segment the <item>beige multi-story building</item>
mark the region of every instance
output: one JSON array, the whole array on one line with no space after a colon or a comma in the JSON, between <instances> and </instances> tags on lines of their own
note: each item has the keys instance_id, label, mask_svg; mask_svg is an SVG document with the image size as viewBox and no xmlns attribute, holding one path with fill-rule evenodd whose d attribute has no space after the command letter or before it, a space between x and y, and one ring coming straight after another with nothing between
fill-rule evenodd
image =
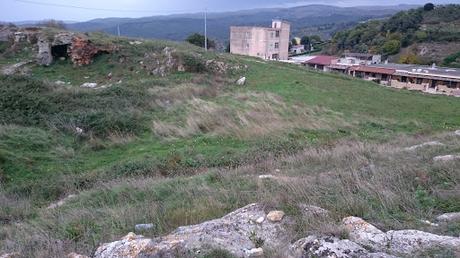
<instances>
[{"instance_id":1,"label":"beige multi-story building","mask_svg":"<svg viewBox=\"0 0 460 258\"><path fill-rule=\"evenodd\" d=\"M262 27L248 27L232 26L230 29L230 52L236 54L252 56L270 60L287 60L289 56L288 56L290 36L290 23L277 19L272 21L272 25L270 28Z\"/></svg>"}]
</instances>

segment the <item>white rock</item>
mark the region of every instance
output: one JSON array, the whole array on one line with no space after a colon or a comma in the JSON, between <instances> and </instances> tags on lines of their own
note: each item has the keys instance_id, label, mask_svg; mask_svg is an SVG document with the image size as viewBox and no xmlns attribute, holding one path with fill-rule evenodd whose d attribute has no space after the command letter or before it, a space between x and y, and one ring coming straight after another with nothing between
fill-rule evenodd
<instances>
[{"instance_id":1,"label":"white rock","mask_svg":"<svg viewBox=\"0 0 460 258\"><path fill-rule=\"evenodd\" d=\"M55 81L55 84L58 85L65 85L66 83L66 82L58 80L59 81Z\"/></svg>"},{"instance_id":2,"label":"white rock","mask_svg":"<svg viewBox=\"0 0 460 258\"><path fill-rule=\"evenodd\" d=\"M154 226L154 225L150 223L151 224L139 224L135 225L135 230L136 232L149 230L155 227Z\"/></svg>"},{"instance_id":3,"label":"white rock","mask_svg":"<svg viewBox=\"0 0 460 258\"><path fill-rule=\"evenodd\" d=\"M256 223L261 224L265 221L265 217L263 216L261 217L259 217L256 221Z\"/></svg>"},{"instance_id":4,"label":"white rock","mask_svg":"<svg viewBox=\"0 0 460 258\"><path fill-rule=\"evenodd\" d=\"M406 151L412 151L423 147L430 146L444 146L444 144L438 141L430 141L432 142L428 142L420 144L405 148Z\"/></svg>"},{"instance_id":5,"label":"white rock","mask_svg":"<svg viewBox=\"0 0 460 258\"><path fill-rule=\"evenodd\" d=\"M268 213L267 218L269 221L274 222L280 222L283 218L285 215L286 214L282 211L272 211Z\"/></svg>"},{"instance_id":6,"label":"white rock","mask_svg":"<svg viewBox=\"0 0 460 258\"><path fill-rule=\"evenodd\" d=\"M240 86L241 86L245 85L246 81L246 77L242 77L236 81L236 84Z\"/></svg>"},{"instance_id":7,"label":"white rock","mask_svg":"<svg viewBox=\"0 0 460 258\"><path fill-rule=\"evenodd\" d=\"M99 85L96 83L92 83L86 82L88 83L84 83L79 87L88 88L95 88Z\"/></svg>"},{"instance_id":8,"label":"white rock","mask_svg":"<svg viewBox=\"0 0 460 258\"><path fill-rule=\"evenodd\" d=\"M77 134L83 134L84 130L82 128L76 127L75 130Z\"/></svg>"},{"instance_id":9,"label":"white rock","mask_svg":"<svg viewBox=\"0 0 460 258\"><path fill-rule=\"evenodd\" d=\"M75 198L77 196L72 194L54 203L50 204L47 208L48 209L55 209L62 206L70 200Z\"/></svg>"},{"instance_id":10,"label":"white rock","mask_svg":"<svg viewBox=\"0 0 460 258\"><path fill-rule=\"evenodd\" d=\"M264 254L264 252L262 248L254 248L246 251L246 255L249 257L262 257Z\"/></svg>"},{"instance_id":11,"label":"white rock","mask_svg":"<svg viewBox=\"0 0 460 258\"><path fill-rule=\"evenodd\" d=\"M354 242L363 246L369 247L373 250L395 254L412 255L415 253L430 250L436 248L446 248L460 251L460 238L448 236L442 236L416 230L407 230L389 231L385 233L360 218L354 217L347 217L342 221L349 234L349 239Z\"/></svg>"},{"instance_id":12,"label":"white rock","mask_svg":"<svg viewBox=\"0 0 460 258\"><path fill-rule=\"evenodd\" d=\"M437 156L433 158L433 161L438 162L444 162L451 161L455 160L460 159L460 155L446 155L442 156Z\"/></svg>"},{"instance_id":13,"label":"white rock","mask_svg":"<svg viewBox=\"0 0 460 258\"><path fill-rule=\"evenodd\" d=\"M458 136L460 136L460 130L457 130L457 132L456 130L454 134Z\"/></svg>"},{"instance_id":14,"label":"white rock","mask_svg":"<svg viewBox=\"0 0 460 258\"><path fill-rule=\"evenodd\" d=\"M268 174L266 175L259 175L259 179L275 179L276 177L272 175Z\"/></svg>"},{"instance_id":15,"label":"white rock","mask_svg":"<svg viewBox=\"0 0 460 258\"><path fill-rule=\"evenodd\" d=\"M419 221L427 225L434 227L438 227L439 225L440 224L434 223L430 222L432 221L426 220L421 220Z\"/></svg>"},{"instance_id":16,"label":"white rock","mask_svg":"<svg viewBox=\"0 0 460 258\"><path fill-rule=\"evenodd\" d=\"M455 212L453 213L446 213L441 215L436 218L437 221L442 222L455 222L460 221L460 212Z\"/></svg>"},{"instance_id":17,"label":"white rock","mask_svg":"<svg viewBox=\"0 0 460 258\"><path fill-rule=\"evenodd\" d=\"M67 256L67 258L89 258L89 257L85 255L81 255L76 253L69 253Z\"/></svg>"},{"instance_id":18,"label":"white rock","mask_svg":"<svg viewBox=\"0 0 460 258\"><path fill-rule=\"evenodd\" d=\"M129 44L132 45L140 45L144 42L138 41L130 41Z\"/></svg>"}]
</instances>

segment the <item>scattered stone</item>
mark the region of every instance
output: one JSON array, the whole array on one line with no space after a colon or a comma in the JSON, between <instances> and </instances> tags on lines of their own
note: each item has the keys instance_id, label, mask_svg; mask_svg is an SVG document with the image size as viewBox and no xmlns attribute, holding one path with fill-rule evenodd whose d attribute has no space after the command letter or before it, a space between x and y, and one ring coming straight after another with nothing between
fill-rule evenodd
<instances>
[{"instance_id":1,"label":"scattered stone","mask_svg":"<svg viewBox=\"0 0 460 258\"><path fill-rule=\"evenodd\" d=\"M76 127L75 130L77 134L83 134L84 132L84 130L82 128Z\"/></svg>"},{"instance_id":2,"label":"scattered stone","mask_svg":"<svg viewBox=\"0 0 460 258\"><path fill-rule=\"evenodd\" d=\"M275 169L275 173L276 172L278 173L282 171L279 169Z\"/></svg>"},{"instance_id":3,"label":"scattered stone","mask_svg":"<svg viewBox=\"0 0 460 258\"><path fill-rule=\"evenodd\" d=\"M85 255L81 255L73 252L73 253L68 254L67 257L68 258L89 258L89 257Z\"/></svg>"},{"instance_id":4,"label":"scattered stone","mask_svg":"<svg viewBox=\"0 0 460 258\"><path fill-rule=\"evenodd\" d=\"M237 257L243 257L247 256L247 250L251 250L257 248L251 239L254 234L264 241L264 247L271 249L281 250L283 248L288 248L290 238L285 226L286 219L281 223L270 223L266 220L260 224L250 223L261 217L265 217L265 213L262 205L258 204L251 204L247 206L230 213L224 217L195 225L180 227L170 234L166 236L153 239L144 238L143 236L131 233L121 240L101 245L97 250L94 256L95 258L112 257L187 257L188 254L193 253L197 250L205 251L215 249L222 249L226 250Z\"/></svg>"},{"instance_id":5,"label":"scattered stone","mask_svg":"<svg viewBox=\"0 0 460 258\"><path fill-rule=\"evenodd\" d=\"M55 81L54 84L59 85L66 85L67 83L63 81L57 80L59 81Z\"/></svg>"},{"instance_id":6,"label":"scattered stone","mask_svg":"<svg viewBox=\"0 0 460 258\"><path fill-rule=\"evenodd\" d=\"M360 218L354 217L344 218L343 223L349 233L349 239L354 242L363 246L382 252L394 254L408 255L429 250L436 248L445 248L460 251L460 238L447 236L442 236L416 230L401 230L384 232Z\"/></svg>"},{"instance_id":7,"label":"scattered stone","mask_svg":"<svg viewBox=\"0 0 460 258\"><path fill-rule=\"evenodd\" d=\"M241 86L245 85L246 81L246 77L242 77L236 81L236 84L240 86Z\"/></svg>"},{"instance_id":8,"label":"scattered stone","mask_svg":"<svg viewBox=\"0 0 460 258\"><path fill-rule=\"evenodd\" d=\"M269 221L274 222L280 222L283 218L285 215L286 214L282 211L272 211L268 213L267 218Z\"/></svg>"},{"instance_id":9,"label":"scattered stone","mask_svg":"<svg viewBox=\"0 0 460 258\"><path fill-rule=\"evenodd\" d=\"M275 179L276 177L270 174L266 174L268 175L259 175L259 179Z\"/></svg>"},{"instance_id":10,"label":"scattered stone","mask_svg":"<svg viewBox=\"0 0 460 258\"><path fill-rule=\"evenodd\" d=\"M460 136L460 130L456 130L458 131L455 131L455 135Z\"/></svg>"},{"instance_id":11,"label":"scattered stone","mask_svg":"<svg viewBox=\"0 0 460 258\"><path fill-rule=\"evenodd\" d=\"M213 72L219 74L225 74L229 68L228 69L228 65L224 62L215 60L207 60L205 64L207 71Z\"/></svg>"},{"instance_id":12,"label":"scattered stone","mask_svg":"<svg viewBox=\"0 0 460 258\"><path fill-rule=\"evenodd\" d=\"M261 217L259 217L256 221L256 223L261 224L265 221L265 217L263 216Z\"/></svg>"},{"instance_id":13,"label":"scattered stone","mask_svg":"<svg viewBox=\"0 0 460 258\"><path fill-rule=\"evenodd\" d=\"M149 230L154 228L154 225L150 223L151 224L139 224L135 225L135 230L136 232L145 231Z\"/></svg>"},{"instance_id":14,"label":"scattered stone","mask_svg":"<svg viewBox=\"0 0 460 258\"><path fill-rule=\"evenodd\" d=\"M50 204L47 208L48 209L54 209L58 208L62 206L67 202L72 199L76 197L77 196L72 194L54 203Z\"/></svg>"},{"instance_id":15,"label":"scattered stone","mask_svg":"<svg viewBox=\"0 0 460 258\"><path fill-rule=\"evenodd\" d=\"M28 72L25 68L24 70L23 67L31 62L32 61L25 61L14 64L6 66L7 67L2 68L1 73L4 75L25 74L29 73Z\"/></svg>"},{"instance_id":16,"label":"scattered stone","mask_svg":"<svg viewBox=\"0 0 460 258\"><path fill-rule=\"evenodd\" d=\"M254 249L247 250L246 253L247 257L262 257L264 254L264 252L262 248L252 248Z\"/></svg>"},{"instance_id":17,"label":"scattered stone","mask_svg":"<svg viewBox=\"0 0 460 258\"><path fill-rule=\"evenodd\" d=\"M144 43L140 41L139 41L130 41L129 44L132 45L140 45Z\"/></svg>"},{"instance_id":18,"label":"scattered stone","mask_svg":"<svg viewBox=\"0 0 460 258\"><path fill-rule=\"evenodd\" d=\"M444 146L444 144L438 141L430 141L432 142L428 142L420 144L405 148L406 151L413 151L420 148L428 146Z\"/></svg>"},{"instance_id":19,"label":"scattered stone","mask_svg":"<svg viewBox=\"0 0 460 258\"><path fill-rule=\"evenodd\" d=\"M84 83L79 87L86 88L95 88L99 85L96 83L92 83L86 82L88 83Z\"/></svg>"},{"instance_id":20,"label":"scattered stone","mask_svg":"<svg viewBox=\"0 0 460 258\"><path fill-rule=\"evenodd\" d=\"M433 158L433 161L438 162L444 162L451 161L455 160L460 159L460 155L446 155L442 156L437 156Z\"/></svg>"},{"instance_id":21,"label":"scattered stone","mask_svg":"<svg viewBox=\"0 0 460 258\"><path fill-rule=\"evenodd\" d=\"M0 254L0 258L15 258L20 257L20 254L16 252L12 253Z\"/></svg>"},{"instance_id":22,"label":"scattered stone","mask_svg":"<svg viewBox=\"0 0 460 258\"><path fill-rule=\"evenodd\" d=\"M421 220L419 221L429 226L436 227L440 226L438 225L440 224L430 222L429 220Z\"/></svg>"},{"instance_id":23,"label":"scattered stone","mask_svg":"<svg viewBox=\"0 0 460 258\"><path fill-rule=\"evenodd\" d=\"M460 222L460 212L455 212L453 213L446 213L441 215L437 217L436 216L436 220L440 222Z\"/></svg>"}]
</instances>

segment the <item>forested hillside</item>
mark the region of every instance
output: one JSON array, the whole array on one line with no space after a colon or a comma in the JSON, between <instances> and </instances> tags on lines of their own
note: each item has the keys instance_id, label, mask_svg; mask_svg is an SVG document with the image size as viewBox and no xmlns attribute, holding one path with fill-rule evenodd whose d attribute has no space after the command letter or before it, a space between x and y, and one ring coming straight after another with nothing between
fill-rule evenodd
<instances>
[{"instance_id":1,"label":"forested hillside","mask_svg":"<svg viewBox=\"0 0 460 258\"><path fill-rule=\"evenodd\" d=\"M435 61L444 61L450 63L456 63L455 58L451 57L447 60L443 60L448 56L453 55L460 51L460 5L453 4L451 5L435 6L427 3L424 7L400 12L388 19L382 20L374 20L360 24L352 29L340 32L335 35L329 50L330 53L338 53L348 50L356 52L371 53L378 53L387 56L391 56L395 55L392 59L404 63L429 63Z\"/></svg>"}]
</instances>

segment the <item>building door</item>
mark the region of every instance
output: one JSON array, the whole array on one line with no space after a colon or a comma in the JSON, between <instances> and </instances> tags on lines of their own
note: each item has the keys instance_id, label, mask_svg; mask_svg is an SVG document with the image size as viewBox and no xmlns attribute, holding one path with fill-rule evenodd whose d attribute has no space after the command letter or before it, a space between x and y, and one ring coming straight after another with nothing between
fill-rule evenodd
<instances>
[{"instance_id":1,"label":"building door","mask_svg":"<svg viewBox=\"0 0 460 258\"><path fill-rule=\"evenodd\" d=\"M273 54L272 57L273 60L278 60L279 59L279 55L277 54Z\"/></svg>"},{"instance_id":2,"label":"building door","mask_svg":"<svg viewBox=\"0 0 460 258\"><path fill-rule=\"evenodd\" d=\"M437 81L435 80L431 80L430 87L431 88L435 88L437 83Z\"/></svg>"}]
</instances>

